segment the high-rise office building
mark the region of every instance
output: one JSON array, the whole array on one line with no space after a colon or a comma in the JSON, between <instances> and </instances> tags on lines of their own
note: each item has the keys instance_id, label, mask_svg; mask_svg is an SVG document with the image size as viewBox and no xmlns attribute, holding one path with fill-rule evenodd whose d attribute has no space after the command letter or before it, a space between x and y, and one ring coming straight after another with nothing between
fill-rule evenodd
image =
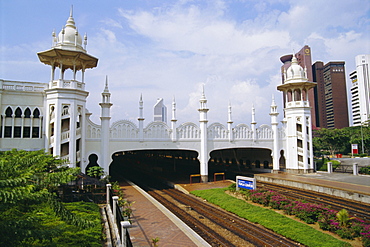
<instances>
[{"instance_id":1,"label":"high-rise office building","mask_svg":"<svg viewBox=\"0 0 370 247\"><path fill-rule=\"evenodd\" d=\"M311 51L310 47L306 44L302 49L295 54L295 56L297 59L298 63L302 68L306 70L306 75L308 79L308 81L313 82L312 66ZM311 107L311 123L313 128L317 127L316 126L316 114L314 106L315 106L315 101L314 90L313 88L308 91L308 101ZM291 60L293 56L291 55L285 55L280 58L280 59L283 64L281 69L282 77L282 81L284 84L284 79L283 75L285 70L291 66Z\"/></svg>"},{"instance_id":2,"label":"high-rise office building","mask_svg":"<svg viewBox=\"0 0 370 247\"><path fill-rule=\"evenodd\" d=\"M164 104L164 100L162 98L158 98L158 99L155 105L154 106L154 121L161 121L166 123L167 121L167 108Z\"/></svg>"},{"instance_id":3,"label":"high-rise office building","mask_svg":"<svg viewBox=\"0 0 370 247\"><path fill-rule=\"evenodd\" d=\"M331 129L336 128L340 129L349 126L348 109L346 85L345 72L345 62L340 61L336 62L330 62L324 65L320 60L312 65L313 75L313 80L318 83L314 91L315 95L315 105L314 105L316 113L316 126L322 128L329 128Z\"/></svg>"},{"instance_id":4,"label":"high-rise office building","mask_svg":"<svg viewBox=\"0 0 370 247\"><path fill-rule=\"evenodd\" d=\"M350 74L350 78L352 82L351 93L352 112L353 122L353 126L359 126L370 119L370 74L369 70L370 54L366 55L359 55L355 57L356 66L356 70Z\"/></svg>"}]
</instances>

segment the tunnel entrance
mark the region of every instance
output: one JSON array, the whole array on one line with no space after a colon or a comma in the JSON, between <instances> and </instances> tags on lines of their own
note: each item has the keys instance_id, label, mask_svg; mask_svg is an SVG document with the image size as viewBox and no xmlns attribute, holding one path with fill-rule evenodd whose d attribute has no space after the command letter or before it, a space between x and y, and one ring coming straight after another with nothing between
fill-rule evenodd
<instances>
[{"instance_id":1,"label":"tunnel entrance","mask_svg":"<svg viewBox=\"0 0 370 247\"><path fill-rule=\"evenodd\" d=\"M112 157L113 160L109 168L109 173L112 180L116 180L118 181L129 176L131 171L138 171L172 179L173 180L180 180L189 177L190 174L199 173L200 166L198 158L198 154L196 151L182 150L134 150L130 151L123 151L114 153Z\"/></svg>"},{"instance_id":2,"label":"tunnel entrance","mask_svg":"<svg viewBox=\"0 0 370 247\"><path fill-rule=\"evenodd\" d=\"M253 174L257 172L265 172L273 168L271 153L272 153L270 149L254 148L235 148L231 149L225 149L212 151L210 154L209 167L209 176L216 172L225 172L227 178L235 180L235 174L246 175Z\"/></svg>"}]
</instances>

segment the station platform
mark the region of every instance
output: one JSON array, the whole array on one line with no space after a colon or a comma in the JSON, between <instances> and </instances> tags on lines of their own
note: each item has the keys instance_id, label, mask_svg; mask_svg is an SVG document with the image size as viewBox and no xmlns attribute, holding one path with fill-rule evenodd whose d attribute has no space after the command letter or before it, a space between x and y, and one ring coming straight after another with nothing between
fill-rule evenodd
<instances>
[{"instance_id":1,"label":"station platform","mask_svg":"<svg viewBox=\"0 0 370 247\"><path fill-rule=\"evenodd\" d=\"M159 239L157 245L163 247L171 247L175 246L180 247L207 246L211 246L201 238L201 237L148 194L137 186L128 181L125 182L120 182L120 186L124 193L127 200L132 203L132 214L131 216L132 226L129 230L130 237L134 247L149 247L153 246L153 239Z\"/></svg>"}]
</instances>

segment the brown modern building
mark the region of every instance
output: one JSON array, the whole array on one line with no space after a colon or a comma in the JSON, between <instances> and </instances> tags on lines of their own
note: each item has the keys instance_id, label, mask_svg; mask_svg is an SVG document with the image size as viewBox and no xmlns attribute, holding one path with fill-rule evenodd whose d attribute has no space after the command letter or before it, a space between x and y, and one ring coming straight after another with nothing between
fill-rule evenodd
<instances>
[{"instance_id":1,"label":"brown modern building","mask_svg":"<svg viewBox=\"0 0 370 247\"><path fill-rule=\"evenodd\" d=\"M327 128L331 129L336 128L340 129L349 126L348 109L345 70L345 62L340 61L336 62L330 62L324 65L320 60L312 65L313 77L313 81L317 82L317 86L314 90L315 98L316 98L314 106L316 113L316 126L322 128Z\"/></svg>"},{"instance_id":2,"label":"brown modern building","mask_svg":"<svg viewBox=\"0 0 370 247\"><path fill-rule=\"evenodd\" d=\"M306 73L307 77L310 82L314 82L313 78L312 67L311 50L309 46L305 45L302 49L295 54L296 57L298 61L298 63L302 68L306 69ZM308 91L308 100L311 107L311 121L313 130L316 126L316 120L315 103L315 99L314 88ZM283 76L284 70L290 67L291 63L292 55L290 54L291 55L286 55L281 57L280 59L283 64L281 69L282 69L282 81L284 84L284 80Z\"/></svg>"}]
</instances>

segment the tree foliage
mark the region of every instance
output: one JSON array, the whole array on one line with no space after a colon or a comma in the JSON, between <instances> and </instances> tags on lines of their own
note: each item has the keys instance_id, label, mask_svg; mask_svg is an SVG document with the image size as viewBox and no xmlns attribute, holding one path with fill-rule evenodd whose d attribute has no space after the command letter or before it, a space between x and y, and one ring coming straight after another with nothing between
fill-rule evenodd
<instances>
[{"instance_id":1,"label":"tree foliage","mask_svg":"<svg viewBox=\"0 0 370 247\"><path fill-rule=\"evenodd\" d=\"M49 240L57 233L47 229L41 225L39 216L30 213L38 205L44 203L48 204L61 219L81 227L90 227L89 221L81 220L77 216L65 209L61 202L56 197L55 192L58 186L74 180L79 172L79 168L70 168L60 160L50 155L45 154L43 150L35 151L11 150L13 151L0 152L0 228L5 230L1 232L0 240L2 244L6 244L10 246L20 246L36 240L40 241Z\"/></svg>"},{"instance_id":2,"label":"tree foliage","mask_svg":"<svg viewBox=\"0 0 370 247\"><path fill-rule=\"evenodd\" d=\"M323 128L315 131L313 141L314 150L317 155L323 152L329 152L330 155L334 155L336 153L351 153L351 144L358 144L359 152L363 153L362 152L362 146L365 154L370 154L370 127L364 126L360 126L356 127L349 127L341 129L327 129Z\"/></svg>"}]
</instances>

